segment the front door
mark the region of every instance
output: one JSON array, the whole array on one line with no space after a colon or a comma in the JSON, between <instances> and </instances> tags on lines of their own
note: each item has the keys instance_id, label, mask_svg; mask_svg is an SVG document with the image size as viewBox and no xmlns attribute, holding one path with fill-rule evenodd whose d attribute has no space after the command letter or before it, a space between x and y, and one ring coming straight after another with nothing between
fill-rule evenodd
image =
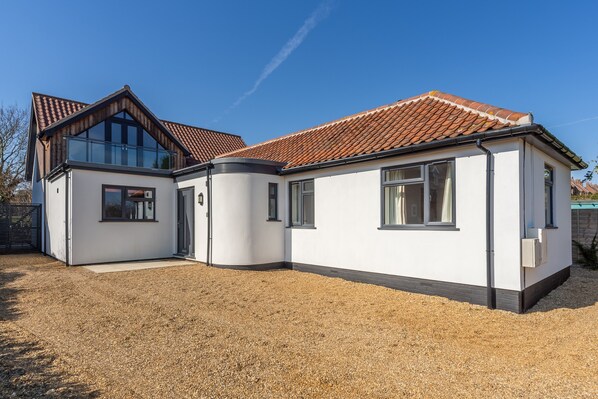
<instances>
[{"instance_id":1,"label":"front door","mask_svg":"<svg viewBox=\"0 0 598 399\"><path fill-rule=\"evenodd\" d=\"M177 190L177 254L187 256L194 256L194 188L186 188Z\"/></svg>"}]
</instances>

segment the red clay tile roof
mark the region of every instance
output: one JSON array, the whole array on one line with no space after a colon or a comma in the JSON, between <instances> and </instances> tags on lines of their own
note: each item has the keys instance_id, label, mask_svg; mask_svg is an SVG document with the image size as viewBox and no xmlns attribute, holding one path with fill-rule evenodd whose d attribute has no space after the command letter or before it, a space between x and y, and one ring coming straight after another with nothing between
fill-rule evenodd
<instances>
[{"instance_id":1,"label":"red clay tile roof","mask_svg":"<svg viewBox=\"0 0 598 399\"><path fill-rule=\"evenodd\" d=\"M34 110L40 132L42 131L54 123L80 110L89 104L52 96L36 93L32 93Z\"/></svg>"},{"instance_id":2,"label":"red clay tile roof","mask_svg":"<svg viewBox=\"0 0 598 399\"><path fill-rule=\"evenodd\" d=\"M515 112L436 91L432 91L421 95L353 115L285 136L225 154L221 154L217 157L240 157L264 159L287 163L285 169L405 147L417 144L494 130L512 126L528 124L532 122L531 114Z\"/></svg>"},{"instance_id":3,"label":"red clay tile roof","mask_svg":"<svg viewBox=\"0 0 598 399\"><path fill-rule=\"evenodd\" d=\"M167 121L162 121L166 128L186 146L191 153L191 164L207 162L222 153L234 151L245 147L246 145L240 136L210 130ZM33 92L33 106L40 133L49 126L88 106L88 104L80 102Z\"/></svg>"},{"instance_id":4,"label":"red clay tile roof","mask_svg":"<svg viewBox=\"0 0 598 399\"><path fill-rule=\"evenodd\" d=\"M246 145L240 136L177 123L168 121L162 121L167 128L188 148L191 153L194 162L188 162L188 166L194 163L203 163L208 161L220 154L244 148Z\"/></svg>"}]
</instances>

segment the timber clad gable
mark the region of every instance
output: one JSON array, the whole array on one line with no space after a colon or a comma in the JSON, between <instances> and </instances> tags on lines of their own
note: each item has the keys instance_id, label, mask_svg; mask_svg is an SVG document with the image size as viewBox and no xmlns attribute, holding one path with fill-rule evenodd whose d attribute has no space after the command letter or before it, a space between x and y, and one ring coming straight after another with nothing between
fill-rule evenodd
<instances>
[{"instance_id":1,"label":"timber clad gable","mask_svg":"<svg viewBox=\"0 0 598 399\"><path fill-rule=\"evenodd\" d=\"M78 134L122 111L126 111L153 137L166 149L173 152L173 156L174 169L179 169L185 167L185 157L181 149L163 133L162 129L155 124L146 114L146 113L129 99L129 98L125 97L119 99L96 111L59 129L50 137L51 155L51 163L50 170L63 163L66 159L66 145L65 136L73 136Z\"/></svg>"},{"instance_id":2,"label":"timber clad gable","mask_svg":"<svg viewBox=\"0 0 598 399\"><path fill-rule=\"evenodd\" d=\"M194 164L208 162L219 154L240 149L246 146L240 136L172 122L161 121L133 94L129 87L125 87L92 104L88 104L63 98L36 93L32 93L32 105L33 113L31 138L36 141L35 150L37 154L40 176L43 177L52 170L65 162L67 157L67 144L65 138L69 136L75 136L121 112L125 111L165 149L173 153L172 166L175 171Z\"/></svg>"}]
</instances>

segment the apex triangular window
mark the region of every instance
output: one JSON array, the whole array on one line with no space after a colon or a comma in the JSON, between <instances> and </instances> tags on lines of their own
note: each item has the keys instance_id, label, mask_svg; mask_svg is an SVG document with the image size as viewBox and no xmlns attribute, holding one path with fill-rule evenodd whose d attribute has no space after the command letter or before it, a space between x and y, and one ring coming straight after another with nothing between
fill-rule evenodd
<instances>
[{"instance_id":1,"label":"apex triangular window","mask_svg":"<svg viewBox=\"0 0 598 399\"><path fill-rule=\"evenodd\" d=\"M77 161L135 167L162 169L172 169L172 154L168 151L126 111L122 111L114 115L73 137L68 139L68 159Z\"/></svg>"}]
</instances>

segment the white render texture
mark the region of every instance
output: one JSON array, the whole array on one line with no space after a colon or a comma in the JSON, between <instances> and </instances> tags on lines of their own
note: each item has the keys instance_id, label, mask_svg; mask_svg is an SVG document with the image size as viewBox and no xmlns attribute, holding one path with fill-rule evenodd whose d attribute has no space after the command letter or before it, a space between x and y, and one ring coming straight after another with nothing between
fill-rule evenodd
<instances>
[{"instance_id":1,"label":"white render texture","mask_svg":"<svg viewBox=\"0 0 598 399\"><path fill-rule=\"evenodd\" d=\"M522 276L524 288L528 287L541 280L572 264L571 232L570 183L570 167L564 164L532 145L526 143L525 152L525 187L523 187L525 200L524 222L527 229L534 228L543 228L545 224L544 193L544 164L550 165L554 171L554 218L556 229L546 229L545 233L547 240L547 259L541 266L533 269L526 268L522 269Z\"/></svg>"},{"instance_id":2,"label":"white render texture","mask_svg":"<svg viewBox=\"0 0 598 399\"><path fill-rule=\"evenodd\" d=\"M176 230L174 217L176 209L174 184L172 178L147 176L75 169L71 171L72 177L72 197L77 200L72 202L72 245L72 254L71 263L75 265L108 262L165 258L173 257ZM155 202L156 222L102 222L102 185L113 185L155 188Z\"/></svg>"},{"instance_id":3,"label":"white render texture","mask_svg":"<svg viewBox=\"0 0 598 399\"><path fill-rule=\"evenodd\" d=\"M286 229L286 261L380 273L482 286L486 286L486 229L485 225L486 187L486 155L472 145L471 147L431 152L286 176L285 182L315 177L315 229ZM454 157L456 166L456 231L410 230L380 230L380 181L381 167L431 161ZM493 286L497 288L519 290L523 289L521 258L522 219L520 182L522 177L520 154L524 144L521 140L513 139L485 144L494 154L493 228L494 248ZM570 265L570 233L565 225L569 216L568 189L569 169L553 160L558 183L556 208L557 220L564 228L558 231L559 237L550 234L549 263L528 274L527 285ZM542 190L534 200L537 223L543 223L543 172L540 165L534 174L537 190Z\"/></svg>"},{"instance_id":4,"label":"white render texture","mask_svg":"<svg viewBox=\"0 0 598 399\"><path fill-rule=\"evenodd\" d=\"M46 181L46 209L47 221L46 252L53 257L61 261L66 262L66 231L65 227L66 215L66 175L63 175L53 181L49 180Z\"/></svg>"},{"instance_id":5,"label":"white render texture","mask_svg":"<svg viewBox=\"0 0 598 399\"><path fill-rule=\"evenodd\" d=\"M234 266L259 265L284 261L284 226L282 221L268 221L268 183L279 183L279 214L284 213L285 191L283 180L280 176L256 173L226 173L212 175L212 200L213 250L212 263L219 265Z\"/></svg>"}]
</instances>

